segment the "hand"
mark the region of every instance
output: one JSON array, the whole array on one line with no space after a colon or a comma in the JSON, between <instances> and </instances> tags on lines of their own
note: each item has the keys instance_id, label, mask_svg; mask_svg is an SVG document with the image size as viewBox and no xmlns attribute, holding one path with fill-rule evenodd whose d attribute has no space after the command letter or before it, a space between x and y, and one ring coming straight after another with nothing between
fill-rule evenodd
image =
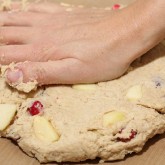
<instances>
[{"instance_id":1,"label":"hand","mask_svg":"<svg viewBox=\"0 0 165 165\"><path fill-rule=\"evenodd\" d=\"M110 80L119 77L125 72L132 61L140 54L145 51L140 49L138 44L133 44L135 35L136 28L131 28L135 26L134 21L130 22L129 28L124 20L125 19L131 19L129 11L127 14L127 9L115 12L106 11L102 9L97 10L73 8L73 11L67 12L65 7L49 4L42 4L38 5L30 4L27 11L7 12L2 12L0 15L0 23L2 26L0 27L1 39L0 43L5 45L0 46L1 64L8 64L14 61L14 62L18 63L16 68L20 70L17 72L8 71L7 77L9 82L15 82L22 76L25 83L32 80L37 80L40 85L47 84L60 84L89 83ZM17 9L19 5L13 5L13 9Z\"/></svg>"}]
</instances>

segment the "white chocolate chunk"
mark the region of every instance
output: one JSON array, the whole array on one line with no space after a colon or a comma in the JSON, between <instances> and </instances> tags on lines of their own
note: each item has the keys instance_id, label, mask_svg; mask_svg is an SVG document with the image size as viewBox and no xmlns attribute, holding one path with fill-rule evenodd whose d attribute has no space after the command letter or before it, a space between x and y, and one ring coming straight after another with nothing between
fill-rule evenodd
<instances>
[{"instance_id":1,"label":"white chocolate chunk","mask_svg":"<svg viewBox=\"0 0 165 165\"><path fill-rule=\"evenodd\" d=\"M15 104L0 104L0 131L2 131L10 124L14 117L17 110L17 108Z\"/></svg>"},{"instance_id":2,"label":"white chocolate chunk","mask_svg":"<svg viewBox=\"0 0 165 165\"><path fill-rule=\"evenodd\" d=\"M142 98L142 89L141 85L136 85L132 87L128 90L128 91L126 95L126 98L130 101L135 101Z\"/></svg>"},{"instance_id":3,"label":"white chocolate chunk","mask_svg":"<svg viewBox=\"0 0 165 165\"><path fill-rule=\"evenodd\" d=\"M72 88L78 90L95 90L97 86L96 84L78 84L76 85L72 85Z\"/></svg>"},{"instance_id":4,"label":"white chocolate chunk","mask_svg":"<svg viewBox=\"0 0 165 165\"><path fill-rule=\"evenodd\" d=\"M34 132L36 136L36 137L40 139L41 140L48 142L53 142L58 140L59 138L59 136L57 132L53 127L49 121L43 117L39 116L37 116L34 118L33 125Z\"/></svg>"},{"instance_id":5,"label":"white chocolate chunk","mask_svg":"<svg viewBox=\"0 0 165 165\"><path fill-rule=\"evenodd\" d=\"M125 119L126 118L124 113L122 112L116 111L113 111L109 112L105 114L104 113L103 120L103 125L104 127L108 127L116 123Z\"/></svg>"}]
</instances>

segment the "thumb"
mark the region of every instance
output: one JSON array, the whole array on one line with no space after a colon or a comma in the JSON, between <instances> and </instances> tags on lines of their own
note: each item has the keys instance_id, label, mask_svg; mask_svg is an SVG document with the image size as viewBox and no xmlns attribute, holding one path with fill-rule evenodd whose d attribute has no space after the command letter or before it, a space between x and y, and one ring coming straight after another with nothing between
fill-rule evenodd
<instances>
[{"instance_id":1,"label":"thumb","mask_svg":"<svg viewBox=\"0 0 165 165\"><path fill-rule=\"evenodd\" d=\"M21 63L17 64L14 70L11 70L9 69L6 74L7 82L12 83L10 84L18 82L19 84L20 78L25 83L27 82L36 80L37 81L39 85L56 84L70 84L79 83L86 80L85 76L87 72L84 72L83 65L84 64L80 61L76 59L68 58L70 59L65 59L56 61L40 62L29 62Z\"/></svg>"}]
</instances>

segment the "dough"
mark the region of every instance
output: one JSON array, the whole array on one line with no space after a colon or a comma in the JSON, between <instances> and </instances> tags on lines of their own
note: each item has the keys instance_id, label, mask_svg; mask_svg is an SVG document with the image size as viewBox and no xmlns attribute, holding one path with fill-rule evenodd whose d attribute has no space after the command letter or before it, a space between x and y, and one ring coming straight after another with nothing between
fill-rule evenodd
<instances>
[{"instance_id":1,"label":"dough","mask_svg":"<svg viewBox=\"0 0 165 165\"><path fill-rule=\"evenodd\" d=\"M7 106L6 116L10 113L10 117L6 118L0 122L0 135L15 140L25 153L32 157L36 157L41 162L49 162L53 161L62 162L66 161L77 162L98 157L103 161L123 159L128 154L141 151L146 141L155 135L165 132L165 46L161 44L141 58L134 62L127 73L123 76L115 80L96 84L84 85L63 86L57 85L39 88L35 91L30 91L36 87L37 83L27 84L21 82L20 84L10 84L10 86L6 83L4 75L7 66L2 66L1 70L0 85L0 116ZM15 111L9 108L14 104L18 112L15 115ZM16 66L12 64L12 67ZM10 121L4 121L10 119Z\"/></svg>"},{"instance_id":2,"label":"dough","mask_svg":"<svg viewBox=\"0 0 165 165\"><path fill-rule=\"evenodd\" d=\"M128 154L141 151L142 148L147 140L157 134L163 133L165 130L164 100L165 90L165 73L165 48L161 43L160 45L132 64L133 70L132 70L120 78L112 81L99 83L100 84L86 85L62 86L50 86L45 88L41 88L28 94L17 91L6 84L4 78L0 78L0 103L11 104L16 104L18 108L17 113L9 126L5 130L1 131L1 136L14 139L23 150L29 155L36 158L41 162L47 162L54 161L61 162L66 161L77 162L89 159L94 159L99 156L102 161L122 159ZM39 111L34 116L34 103Z\"/></svg>"}]
</instances>

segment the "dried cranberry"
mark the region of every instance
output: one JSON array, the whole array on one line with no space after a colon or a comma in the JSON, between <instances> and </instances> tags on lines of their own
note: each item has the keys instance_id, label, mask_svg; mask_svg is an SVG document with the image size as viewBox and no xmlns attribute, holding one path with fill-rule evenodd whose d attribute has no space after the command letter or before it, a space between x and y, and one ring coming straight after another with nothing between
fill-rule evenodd
<instances>
[{"instance_id":1,"label":"dried cranberry","mask_svg":"<svg viewBox=\"0 0 165 165\"><path fill-rule=\"evenodd\" d=\"M27 109L29 113L33 116L38 114L42 112L43 108L43 106L40 101L34 101L32 105L30 105L32 106Z\"/></svg>"},{"instance_id":2,"label":"dried cranberry","mask_svg":"<svg viewBox=\"0 0 165 165\"><path fill-rule=\"evenodd\" d=\"M114 4L112 8L114 10L116 10L120 8L120 5L118 4Z\"/></svg>"},{"instance_id":3,"label":"dried cranberry","mask_svg":"<svg viewBox=\"0 0 165 165\"><path fill-rule=\"evenodd\" d=\"M137 132L132 129L130 133L130 136L127 138L125 138L117 137L117 141L126 142L128 142L134 138L135 138L135 137L137 133ZM121 131L118 132L121 133L122 133L122 129Z\"/></svg>"}]
</instances>

